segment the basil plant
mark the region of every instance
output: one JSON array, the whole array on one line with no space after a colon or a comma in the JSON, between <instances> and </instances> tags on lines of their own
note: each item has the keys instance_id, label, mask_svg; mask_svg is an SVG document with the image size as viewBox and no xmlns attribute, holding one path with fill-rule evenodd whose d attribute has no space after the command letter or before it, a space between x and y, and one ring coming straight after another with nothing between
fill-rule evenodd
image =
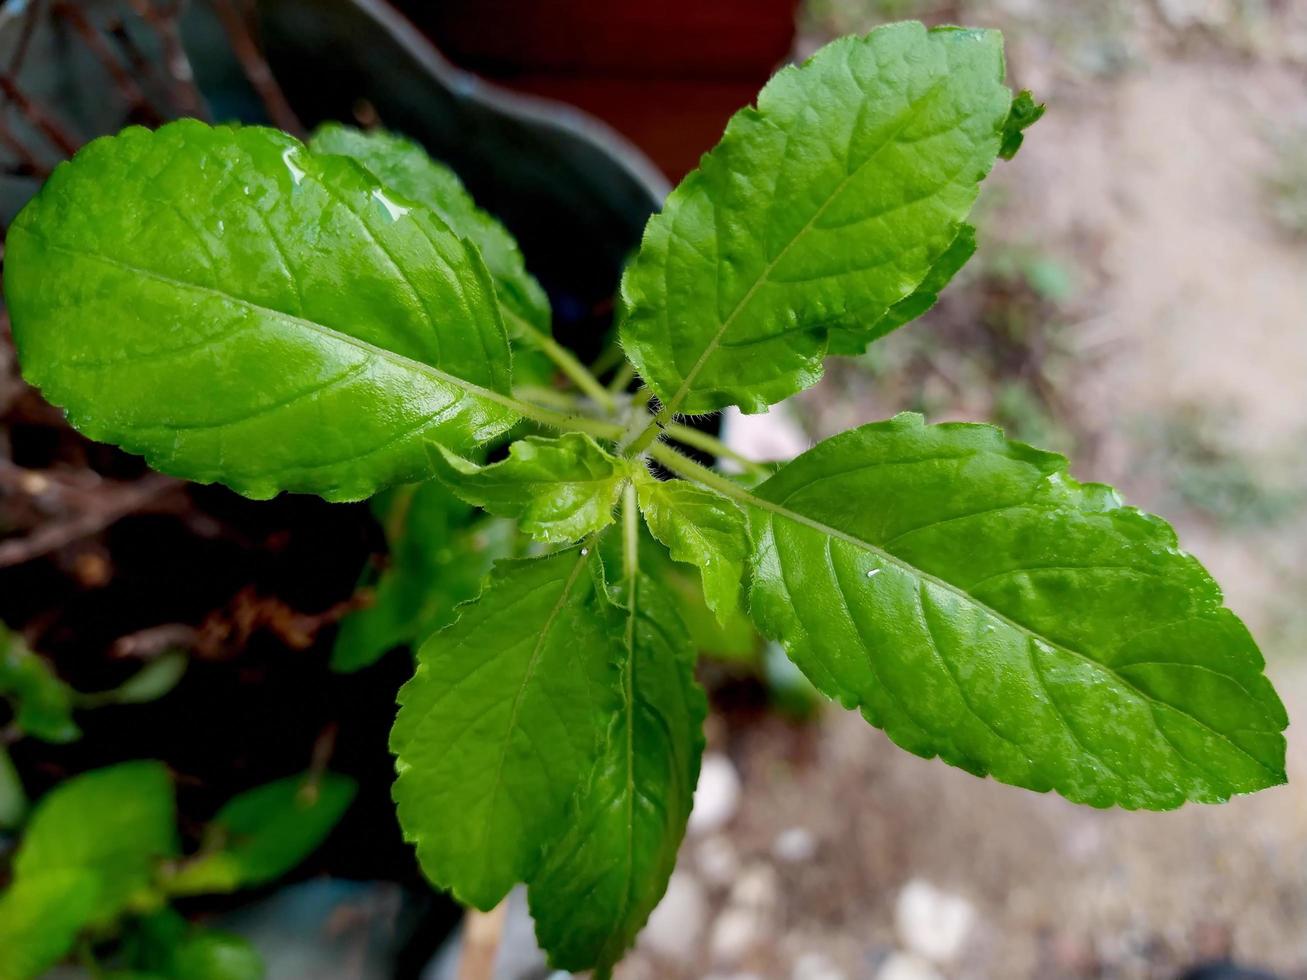
<instances>
[{"instance_id":1,"label":"basil plant","mask_svg":"<svg viewBox=\"0 0 1307 980\"><path fill-rule=\"evenodd\" d=\"M1013 154L1042 107L1005 87L1002 38L997 32L900 23L828 44L802 65L780 71L651 219L621 281L616 330L629 365L608 388L551 338L548 302L505 229L476 207L450 172L401 137L327 125L305 145L277 130L182 121L95 140L57 170L9 230L4 282L23 374L86 435L142 455L160 471L264 499L284 490L355 502L392 486L430 481L539 540L530 557L498 561L455 621L423 642L391 735L398 817L427 877L466 904L488 910L525 882L540 943L558 968L611 971L664 893L686 825L703 747L704 695L694 678L696 653L663 578L668 558L699 567L706 604L723 619L746 612L824 694L861 713L902 748L1003 782L1098 807L1169 809L1188 801L1215 802L1284 782L1285 716L1251 635L1165 521L1125 505L1111 487L1073 480L1062 457L1011 441L988 424L928 424L913 414L867 424L823 441L793 460L729 476L691 460L677 444L712 444L677 420L733 407L754 414L818 382L828 355L854 355L924 311L977 247L968 216L990 167ZM553 359L575 393L514 385L514 355Z\"/></svg>"}]
</instances>

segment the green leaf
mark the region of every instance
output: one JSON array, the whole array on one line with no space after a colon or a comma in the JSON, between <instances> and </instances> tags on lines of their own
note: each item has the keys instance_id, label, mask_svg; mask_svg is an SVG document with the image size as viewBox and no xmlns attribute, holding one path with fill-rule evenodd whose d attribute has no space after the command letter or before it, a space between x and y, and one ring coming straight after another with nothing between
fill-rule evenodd
<instances>
[{"instance_id":1,"label":"green leaf","mask_svg":"<svg viewBox=\"0 0 1307 980\"><path fill-rule=\"evenodd\" d=\"M574 802L565 835L551 847L541 871L530 880L528 895L538 939L554 967L572 971L597 968L601 973L621 959L666 889L690 813L704 742L701 728L706 714L706 697L693 678L695 651L670 599L653 579L641 576L625 585L626 597L614 645L621 649L622 700L609 725L606 744L598 766Z\"/></svg>"},{"instance_id":2,"label":"green leaf","mask_svg":"<svg viewBox=\"0 0 1307 980\"><path fill-rule=\"evenodd\" d=\"M375 581L372 604L345 617L336 639L330 664L335 671L350 672L367 667L396 646L418 644L436 630L453 622L455 606L476 596L494 561L510 555L517 536L513 523L495 518L475 518L473 508L451 495L445 485L435 480L420 485L403 487L374 499L374 507L385 524L391 549L389 565Z\"/></svg>"},{"instance_id":3,"label":"green leaf","mask_svg":"<svg viewBox=\"0 0 1307 980\"><path fill-rule=\"evenodd\" d=\"M235 935L217 931L198 931L177 948L172 959L172 967L168 975L176 980L263 980L265 973L264 964L258 952L247 940Z\"/></svg>"},{"instance_id":4,"label":"green leaf","mask_svg":"<svg viewBox=\"0 0 1307 980\"><path fill-rule=\"evenodd\" d=\"M714 492L700 488L682 480L659 481L646 474L639 479L637 487L639 506L653 536L668 548L673 559L697 566L701 572L705 600L724 626L740 611L745 584L749 545L745 515L736 504Z\"/></svg>"},{"instance_id":5,"label":"green leaf","mask_svg":"<svg viewBox=\"0 0 1307 980\"><path fill-rule=\"evenodd\" d=\"M872 337L878 320L918 288L956 237L998 152L1012 98L1003 81L1002 39L998 32L925 28L917 23L902 23L834 41L800 67L783 69L761 90L756 109L746 108L733 117L721 142L670 195L661 213L649 221L641 247L622 279L623 348L669 412L701 413L733 405L754 413L818 380L830 331Z\"/></svg>"},{"instance_id":6,"label":"green leaf","mask_svg":"<svg viewBox=\"0 0 1307 980\"><path fill-rule=\"evenodd\" d=\"M29 803L22 780L6 747L0 744L0 830L14 830L21 826L27 814Z\"/></svg>"},{"instance_id":7,"label":"green leaf","mask_svg":"<svg viewBox=\"0 0 1307 980\"><path fill-rule=\"evenodd\" d=\"M1063 458L1006 440L994 427L962 424L925 426L919 416L901 416L828 439L786 466L756 490L751 511L755 549L750 611L765 633L778 639L819 689L860 710L902 747L1007 782L1098 806L1167 809L1189 800L1212 802L1283 782L1286 715L1263 671L1263 658L1242 623L1222 605L1221 591L1196 560L1179 549L1172 529L1160 519L1122 505L1111 487L1072 481Z\"/></svg>"},{"instance_id":8,"label":"green leaf","mask_svg":"<svg viewBox=\"0 0 1307 980\"><path fill-rule=\"evenodd\" d=\"M20 638L0 624L0 695L9 698L14 705L14 721L20 730L33 737L50 743L64 743L76 740L82 734L72 718L73 692L55 673L46 660L28 650Z\"/></svg>"},{"instance_id":9,"label":"green leaf","mask_svg":"<svg viewBox=\"0 0 1307 980\"><path fill-rule=\"evenodd\" d=\"M0 897L0 980L26 980L43 974L71 950L77 936L94 918L99 902L101 879L93 872L74 867L20 877Z\"/></svg>"},{"instance_id":10,"label":"green leaf","mask_svg":"<svg viewBox=\"0 0 1307 980\"><path fill-rule=\"evenodd\" d=\"M297 776L275 781L244 793L227 802L206 828L200 855L184 864L166 883L172 894L191 894L228 892L269 883L293 869L323 842L351 804L357 788L353 779L330 772L313 779Z\"/></svg>"},{"instance_id":11,"label":"green leaf","mask_svg":"<svg viewBox=\"0 0 1307 980\"><path fill-rule=\"evenodd\" d=\"M514 238L495 217L477 207L455 172L430 157L420 145L401 136L378 130L366 132L332 123L319 127L308 143L314 153L349 156L371 172L383 185L433 210L458 235L474 242L494 280L510 332L519 337L534 331L548 335L551 331L551 314L548 299L538 282L526 270L524 258Z\"/></svg>"},{"instance_id":12,"label":"green leaf","mask_svg":"<svg viewBox=\"0 0 1307 980\"><path fill-rule=\"evenodd\" d=\"M1014 99L1004 127L1001 149L999 155L1004 159L1012 159L1024 141L1024 130L1035 123L1044 115L1046 106L1042 103L1036 105L1029 90L1023 90Z\"/></svg>"},{"instance_id":13,"label":"green leaf","mask_svg":"<svg viewBox=\"0 0 1307 980\"><path fill-rule=\"evenodd\" d=\"M463 901L488 911L518 882L529 880L538 867L545 847L563 835L570 799L595 766L606 730L618 703L619 685L611 642L614 613L605 595L598 555L571 548L542 558L498 562L481 597L463 607L459 620L424 643L415 675L400 691L400 710L390 738L399 773L393 792L405 838L415 843L425 875Z\"/></svg>"},{"instance_id":14,"label":"green leaf","mask_svg":"<svg viewBox=\"0 0 1307 980\"><path fill-rule=\"evenodd\" d=\"M93 919L99 925L113 920L138 894L149 888L159 861L176 854L175 809L172 784L165 766L154 761L134 761L88 772L58 786L42 798L34 810L13 865L16 882L22 882L58 871L90 872L100 879Z\"/></svg>"},{"instance_id":15,"label":"green leaf","mask_svg":"<svg viewBox=\"0 0 1307 980\"><path fill-rule=\"evenodd\" d=\"M610 524L620 491L632 472L632 464L607 453L589 435L570 432L556 438L532 436L512 443L508 458L485 467L435 447L432 462L438 476L462 499L495 515L518 519L524 533L545 542L573 542Z\"/></svg>"},{"instance_id":16,"label":"green leaf","mask_svg":"<svg viewBox=\"0 0 1307 980\"><path fill-rule=\"evenodd\" d=\"M123 942L120 955L131 967L131 971L109 974L115 978L168 978L172 980L260 980L264 975L263 963L256 950L243 938L228 933L197 928L171 908L166 907L157 912L140 918L131 923Z\"/></svg>"},{"instance_id":17,"label":"green leaf","mask_svg":"<svg viewBox=\"0 0 1307 980\"><path fill-rule=\"evenodd\" d=\"M159 470L200 481L220 481L251 497L268 497L281 490L315 492L333 500L359 499L386 485L428 477L425 444L433 440L461 452L504 433L517 419L510 392L510 354L491 279L476 251L421 205L394 197L348 158L312 155L293 139L270 129L215 127L184 119L153 132L135 128L92 142L59 168L8 232L4 285L23 372L86 435L142 454Z\"/></svg>"},{"instance_id":18,"label":"green leaf","mask_svg":"<svg viewBox=\"0 0 1307 980\"><path fill-rule=\"evenodd\" d=\"M975 228L968 224L963 224L952 244L937 260L915 291L910 295L892 306L876 323L869 332L831 330L829 352L833 354L856 355L864 353L869 344L928 311L937 301L941 292L974 254L977 247Z\"/></svg>"}]
</instances>

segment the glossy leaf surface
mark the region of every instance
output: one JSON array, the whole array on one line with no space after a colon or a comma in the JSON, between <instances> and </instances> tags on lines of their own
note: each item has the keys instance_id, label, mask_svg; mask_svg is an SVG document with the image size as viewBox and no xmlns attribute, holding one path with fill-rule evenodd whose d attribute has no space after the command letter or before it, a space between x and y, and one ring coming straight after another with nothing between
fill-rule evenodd
<instances>
[{"instance_id":1,"label":"glossy leaf surface","mask_svg":"<svg viewBox=\"0 0 1307 980\"><path fill-rule=\"evenodd\" d=\"M612 638L621 655L622 698L618 709L610 720L605 747L596 770L574 802L565 834L552 846L540 873L531 879L528 895L539 941L555 967L572 971L610 967L622 957L665 891L688 820L704 742L701 729L706 712L706 698L693 677L695 651L669 597L654 580L642 576L624 584L619 636Z\"/></svg>"},{"instance_id":2,"label":"glossy leaf surface","mask_svg":"<svg viewBox=\"0 0 1307 980\"><path fill-rule=\"evenodd\" d=\"M326 124L315 132L308 145L316 153L351 157L372 173L382 184L436 212L455 233L474 242L494 280L501 303L507 308L510 333L521 324L548 335L551 317L547 295L526 269L524 258L514 238L497 219L479 208L452 169L432 159L420 145L399 135L381 131L366 132L336 124Z\"/></svg>"},{"instance_id":3,"label":"glossy leaf surface","mask_svg":"<svg viewBox=\"0 0 1307 980\"><path fill-rule=\"evenodd\" d=\"M312 155L289 136L265 128L210 127L187 119L151 132L136 127L93 142L60 167L16 220L7 239L5 289L23 372L86 435L144 455L159 470L201 481L220 481L249 496L268 497L280 490L315 492L334 500L359 499L388 484L424 479L428 474L425 444L433 440L460 452L507 431L517 417L510 400L510 353L492 282L477 252L425 207L393 196L361 168L343 157Z\"/></svg>"},{"instance_id":4,"label":"glossy leaf surface","mask_svg":"<svg viewBox=\"0 0 1307 980\"><path fill-rule=\"evenodd\" d=\"M421 867L430 879L465 902L488 911L515 885L536 872L546 847L563 835L571 797L593 770L621 694L613 645L614 613L605 595L598 555L571 548L545 557L498 563L478 600L463 606L459 620L424 643L415 675L400 691L400 710L390 738L399 773L393 792L405 837L416 844Z\"/></svg>"},{"instance_id":5,"label":"glossy leaf surface","mask_svg":"<svg viewBox=\"0 0 1307 980\"><path fill-rule=\"evenodd\" d=\"M940 293L976 252L977 245L975 228L968 224L964 224L953 242L937 260L915 291L889 308L870 330L831 330L829 353L857 356L864 353L869 344L924 314L938 301Z\"/></svg>"},{"instance_id":6,"label":"glossy leaf surface","mask_svg":"<svg viewBox=\"0 0 1307 980\"><path fill-rule=\"evenodd\" d=\"M623 277L621 338L628 356L670 412L704 413L733 404L754 413L817 381L832 330L871 338L874 325L895 305L913 293L955 239L997 154L1013 97L1003 83L1002 39L998 32L926 28L905 22L834 41L800 67L781 70L760 93L756 104L733 117L721 142L671 194L662 212L648 223L642 246Z\"/></svg>"},{"instance_id":7,"label":"glossy leaf surface","mask_svg":"<svg viewBox=\"0 0 1307 980\"><path fill-rule=\"evenodd\" d=\"M438 475L460 498L498 516L517 518L524 533L546 542L573 542L612 523L614 506L631 471L631 464L605 451L588 434L568 433L556 438L530 436L512 443L508 458L485 467L437 448L433 450L433 463Z\"/></svg>"},{"instance_id":8,"label":"glossy leaf surface","mask_svg":"<svg viewBox=\"0 0 1307 980\"><path fill-rule=\"evenodd\" d=\"M673 560L697 566L701 572L705 600L722 624L729 622L740 611L746 579L749 545L745 514L735 503L712 491L701 488L682 480L660 481L644 476L638 483L639 506L652 534L667 547Z\"/></svg>"},{"instance_id":9,"label":"glossy leaf surface","mask_svg":"<svg viewBox=\"0 0 1307 980\"><path fill-rule=\"evenodd\" d=\"M919 416L903 416L832 437L795 460L758 488L751 514L755 546L751 611L764 632L778 639L819 689L860 710L902 747L1008 782L1098 806L1165 809L1189 800L1211 802L1283 782L1286 715L1263 671L1263 658L1242 623L1223 606L1220 590L1196 560L1179 549L1172 529L1158 518L1122 505L1112 488L1071 480L1063 458L1005 440L993 427L958 424L925 426Z\"/></svg>"}]
</instances>

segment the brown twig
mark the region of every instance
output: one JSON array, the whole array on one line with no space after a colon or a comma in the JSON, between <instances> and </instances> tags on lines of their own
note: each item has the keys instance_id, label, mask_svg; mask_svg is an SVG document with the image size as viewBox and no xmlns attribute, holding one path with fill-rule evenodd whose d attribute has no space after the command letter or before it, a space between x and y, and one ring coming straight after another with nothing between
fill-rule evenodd
<instances>
[{"instance_id":1,"label":"brown twig","mask_svg":"<svg viewBox=\"0 0 1307 980\"><path fill-rule=\"evenodd\" d=\"M67 519L47 522L29 534L21 537L0 541L0 568L23 564L104 530L121 518L153 503L162 496L183 485L177 480L159 475L151 475L139 481L117 484L107 481L91 493L84 493L83 507ZM48 476L27 470L16 475L21 489L33 495L51 490ZM0 468L6 480L13 479L17 467L5 466ZM64 490L75 489L65 485Z\"/></svg>"},{"instance_id":2,"label":"brown twig","mask_svg":"<svg viewBox=\"0 0 1307 980\"><path fill-rule=\"evenodd\" d=\"M305 130L275 78L244 18L230 0L210 0L226 32L233 52L248 79L263 103L271 121L275 126L301 138L305 135Z\"/></svg>"},{"instance_id":3,"label":"brown twig","mask_svg":"<svg viewBox=\"0 0 1307 980\"><path fill-rule=\"evenodd\" d=\"M53 6L53 12L71 25L75 34L99 62L114 84L121 98L146 121L156 125L162 122L162 116L132 76L123 66L106 42L104 37L79 7L74 4L61 0Z\"/></svg>"},{"instance_id":4,"label":"brown twig","mask_svg":"<svg viewBox=\"0 0 1307 980\"><path fill-rule=\"evenodd\" d=\"M211 118L206 105L194 80L194 73L182 42L177 22L179 7L175 3L162 10L149 0L128 0L132 9L154 32L159 40L168 74L172 82L170 93L174 105L180 114L207 120Z\"/></svg>"},{"instance_id":5,"label":"brown twig","mask_svg":"<svg viewBox=\"0 0 1307 980\"><path fill-rule=\"evenodd\" d=\"M1 115L0 118L0 141L18 156L18 163L12 166L9 172L16 176L32 176L44 178L49 175L50 168L44 165L32 152L9 128Z\"/></svg>"},{"instance_id":6,"label":"brown twig","mask_svg":"<svg viewBox=\"0 0 1307 980\"><path fill-rule=\"evenodd\" d=\"M28 8L21 28L21 32L8 66L9 73L16 77L19 73L24 62L40 18L44 0L34 0Z\"/></svg>"},{"instance_id":7,"label":"brown twig","mask_svg":"<svg viewBox=\"0 0 1307 980\"><path fill-rule=\"evenodd\" d=\"M292 608L279 598L259 595L252 586L237 592L224 609L211 613L199 627L176 623L154 626L119 638L113 646L113 657L149 659L171 649L184 647L203 659L223 659L239 654L258 631L268 631L291 649L301 650L312 646L321 630L336 623L347 614L365 604L359 597L351 597L317 614L303 613Z\"/></svg>"},{"instance_id":8,"label":"brown twig","mask_svg":"<svg viewBox=\"0 0 1307 980\"><path fill-rule=\"evenodd\" d=\"M43 134L46 138L66 156L70 157L78 150L79 143L51 114L39 106L35 101L25 94L8 72L0 74L0 92L11 101L17 110Z\"/></svg>"}]
</instances>

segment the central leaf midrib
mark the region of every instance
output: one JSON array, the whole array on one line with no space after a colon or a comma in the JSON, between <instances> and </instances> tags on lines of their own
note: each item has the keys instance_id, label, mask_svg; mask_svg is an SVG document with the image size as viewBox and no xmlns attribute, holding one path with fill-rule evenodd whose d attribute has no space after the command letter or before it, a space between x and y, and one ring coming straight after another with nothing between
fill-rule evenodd
<instances>
[{"instance_id":1,"label":"central leaf midrib","mask_svg":"<svg viewBox=\"0 0 1307 980\"><path fill-rule=\"evenodd\" d=\"M353 347L407 370L429 376L433 379L458 388L473 396L486 400L518 413L518 404L510 397L448 373L434 366L369 342L328 325L254 302L214 287L179 279L157 271L93 251L57 243L36 231L22 226L11 229L11 233L22 232L40 240L49 249L72 256L101 263L175 288L199 293L269 317L277 318L338 343Z\"/></svg>"},{"instance_id":2,"label":"central leaf midrib","mask_svg":"<svg viewBox=\"0 0 1307 980\"><path fill-rule=\"evenodd\" d=\"M1159 703L1178 712L1240 753L1266 772L1276 776L1280 774L1232 740L1229 736L1214 729L1188 711L1153 697L1110 666L1081 651L1046 637L986 603L959 586L924 570L870 542L751 493L741 488L740 499L753 506L872 553L887 563L912 576L939 587L972 605L1031 640L1071 655L1115 679L1123 686L1150 705Z\"/></svg>"}]
</instances>

